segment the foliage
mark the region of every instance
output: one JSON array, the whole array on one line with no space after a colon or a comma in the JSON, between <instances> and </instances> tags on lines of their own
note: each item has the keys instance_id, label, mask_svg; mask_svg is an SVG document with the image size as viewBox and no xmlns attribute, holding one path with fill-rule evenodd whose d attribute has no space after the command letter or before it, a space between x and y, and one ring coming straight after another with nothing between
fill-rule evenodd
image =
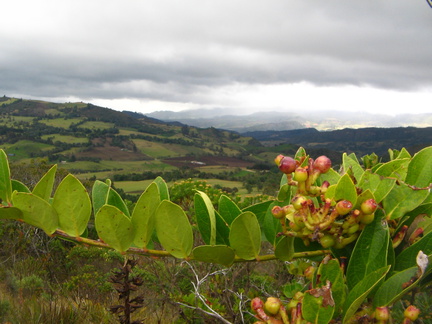
<instances>
[{"instance_id":1,"label":"foliage","mask_svg":"<svg viewBox=\"0 0 432 324\"><path fill-rule=\"evenodd\" d=\"M73 175L66 176L52 195L56 169L49 170L31 191L24 183L11 179L7 156L0 151L0 196L2 200L0 218L17 220L42 229L48 235L77 243L115 250L124 255L129 254L157 257L173 257L187 262L194 261L230 267L239 262L278 260L313 259L317 264L302 271L310 284L286 288L288 301L286 305L273 298L267 306L258 299L253 300L252 309L260 320L267 322L299 323L303 320L316 323L340 322L344 323L375 318L381 323L387 322L384 315L387 309L413 291L424 291L431 286L431 267L427 265L432 252L431 188L432 176L432 147L428 147L411 156L406 150L392 152L392 160L384 163L371 156L362 160L368 161L366 170L354 154L343 154L340 172L335 172L326 156L312 160L301 147L293 158L278 156L276 161L283 174L277 198L242 208L226 194L219 195L217 201L205 192L194 189L194 224L181 206L174 202L165 182L160 176L144 191L131 212L109 181L94 181L91 199L84 187ZM87 233L92 214L98 238L88 238ZM213 307L207 307L209 314L219 313ZM201 295L195 284L195 297Z\"/></svg>"}]
</instances>

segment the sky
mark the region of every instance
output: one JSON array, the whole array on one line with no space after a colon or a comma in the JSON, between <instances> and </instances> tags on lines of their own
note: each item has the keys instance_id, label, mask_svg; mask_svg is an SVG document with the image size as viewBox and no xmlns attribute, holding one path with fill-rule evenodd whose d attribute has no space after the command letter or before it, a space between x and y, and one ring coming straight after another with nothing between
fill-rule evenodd
<instances>
[{"instance_id":1,"label":"sky","mask_svg":"<svg viewBox=\"0 0 432 324\"><path fill-rule=\"evenodd\" d=\"M40 0L15 0L2 2L0 25L0 95L57 102L83 101L114 109L149 113L153 111L224 108L235 114L247 114L260 111L290 111L299 113L317 110L338 110L383 113L391 115L407 113L432 113L432 9L426 0L366 0L358 1L336 0L317 1L307 0Z\"/></svg>"}]
</instances>

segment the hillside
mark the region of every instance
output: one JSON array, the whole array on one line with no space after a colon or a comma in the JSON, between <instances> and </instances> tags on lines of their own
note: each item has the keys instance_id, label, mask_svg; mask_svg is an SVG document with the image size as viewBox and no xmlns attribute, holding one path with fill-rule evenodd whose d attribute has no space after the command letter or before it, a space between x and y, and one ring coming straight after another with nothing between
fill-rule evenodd
<instances>
[{"instance_id":1,"label":"hillside","mask_svg":"<svg viewBox=\"0 0 432 324\"><path fill-rule=\"evenodd\" d=\"M26 161L39 158L48 158L49 162L58 163L72 172L104 177L106 172L114 173L125 172L138 172L143 170L164 171L175 169L181 166L197 166L196 162L204 158L207 162L198 166L223 165L229 164L244 167L261 160L259 158L251 159L251 152L262 147L259 142L250 137L241 136L236 133L216 129L212 127L204 129L183 125L179 123L169 123L137 114L125 113L85 103L57 103L4 97L0 98L0 145L7 153L11 161ZM219 157L224 157L224 161L218 161ZM226 157L232 158L228 163Z\"/></svg>"}]
</instances>

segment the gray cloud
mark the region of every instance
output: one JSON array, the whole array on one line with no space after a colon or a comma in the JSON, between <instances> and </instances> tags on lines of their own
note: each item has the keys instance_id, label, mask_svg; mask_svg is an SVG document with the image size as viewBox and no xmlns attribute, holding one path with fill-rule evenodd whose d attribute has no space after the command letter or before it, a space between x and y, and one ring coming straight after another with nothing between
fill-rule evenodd
<instances>
[{"instance_id":1,"label":"gray cloud","mask_svg":"<svg viewBox=\"0 0 432 324\"><path fill-rule=\"evenodd\" d=\"M205 92L232 84L271 84L307 82L320 86L337 85L368 85L373 87L408 91L432 87L432 9L423 1L388 0L342 1L246 0L122 1L80 0L67 2L18 0L7 4L0 23L0 90L5 94L18 93L36 97L76 97L85 100L95 98L108 99L125 98L206 104Z\"/></svg>"}]
</instances>

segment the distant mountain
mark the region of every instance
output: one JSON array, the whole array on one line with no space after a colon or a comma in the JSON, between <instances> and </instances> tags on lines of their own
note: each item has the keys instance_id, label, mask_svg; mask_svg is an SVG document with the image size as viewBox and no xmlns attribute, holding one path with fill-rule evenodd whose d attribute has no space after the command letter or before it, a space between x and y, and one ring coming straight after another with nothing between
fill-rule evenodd
<instances>
[{"instance_id":1,"label":"distant mountain","mask_svg":"<svg viewBox=\"0 0 432 324\"><path fill-rule=\"evenodd\" d=\"M179 112L165 111L160 111L147 114L147 116L166 121L177 121L191 126L202 127L212 127L235 131L241 133L257 131L276 130L280 131L306 128L313 128L326 131L347 128L386 127L425 127L432 126L432 113L426 114L408 114L392 116L359 112L323 111L285 112L262 112L245 115L233 115L225 109L203 109L201 110L191 110Z\"/></svg>"},{"instance_id":2,"label":"distant mountain","mask_svg":"<svg viewBox=\"0 0 432 324\"><path fill-rule=\"evenodd\" d=\"M314 128L282 131L259 131L243 133L242 135L252 137L258 140L266 146L276 146L285 143L295 144L303 146L310 149L325 149L334 150L340 152L355 153L359 156L369 154L373 152L380 156L386 155L388 149L400 149L404 146L408 151L415 152L424 147L432 145L432 127L421 128L409 127L387 128L373 128L350 129L346 128L341 130L327 131L319 131Z\"/></svg>"}]
</instances>

